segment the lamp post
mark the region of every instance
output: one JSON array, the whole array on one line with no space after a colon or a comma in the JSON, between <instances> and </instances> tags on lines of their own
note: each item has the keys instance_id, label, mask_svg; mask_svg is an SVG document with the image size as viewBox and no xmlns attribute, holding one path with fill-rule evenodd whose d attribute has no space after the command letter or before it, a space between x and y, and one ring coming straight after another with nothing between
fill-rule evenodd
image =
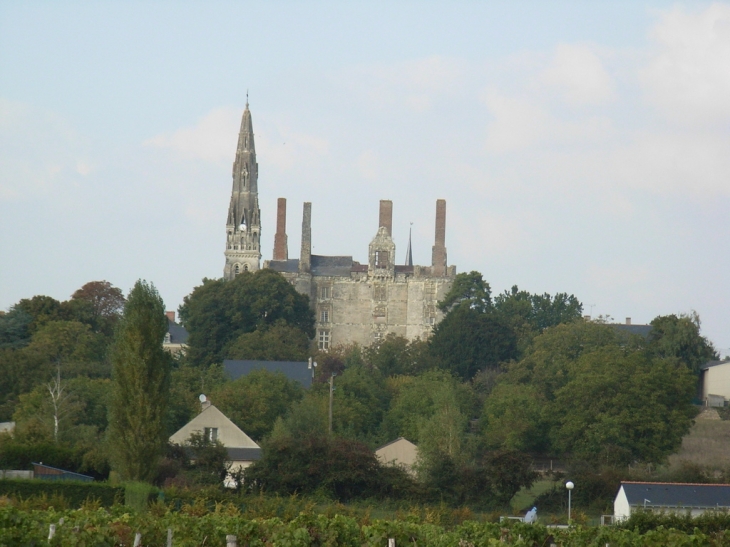
<instances>
[{"instance_id":1,"label":"lamp post","mask_svg":"<svg viewBox=\"0 0 730 547\"><path fill-rule=\"evenodd\" d=\"M571 518L571 494L573 487L574 489L574 484L572 481L568 481L565 485L567 490L568 490L568 523L570 526Z\"/></svg>"}]
</instances>

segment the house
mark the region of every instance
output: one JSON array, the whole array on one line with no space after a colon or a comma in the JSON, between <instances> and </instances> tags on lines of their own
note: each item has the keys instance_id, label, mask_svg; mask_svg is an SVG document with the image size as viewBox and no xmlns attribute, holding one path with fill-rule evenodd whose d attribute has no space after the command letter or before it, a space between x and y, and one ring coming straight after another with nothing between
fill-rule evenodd
<instances>
[{"instance_id":1,"label":"house","mask_svg":"<svg viewBox=\"0 0 730 547\"><path fill-rule=\"evenodd\" d=\"M709 511L726 510L730 509L730 484L657 483L643 482L622 482L614 502L614 518L616 522L629 518L633 512L639 510L683 514L697 516Z\"/></svg>"},{"instance_id":2,"label":"house","mask_svg":"<svg viewBox=\"0 0 730 547\"><path fill-rule=\"evenodd\" d=\"M0 434L5 433L12 435L15 429L15 424L14 420L9 422L0 422Z\"/></svg>"},{"instance_id":3,"label":"house","mask_svg":"<svg viewBox=\"0 0 730 547\"><path fill-rule=\"evenodd\" d=\"M201 395L202 411L194 418L169 438L169 442L180 445L184 445L194 433L202 433L209 441L219 441L226 449L228 454L229 472L234 473L249 466L255 461L261 458L261 447L254 441L218 409L207 400L204 395ZM225 487L234 487L233 478L229 475L224 482Z\"/></svg>"},{"instance_id":4,"label":"house","mask_svg":"<svg viewBox=\"0 0 730 547\"><path fill-rule=\"evenodd\" d=\"M730 359L719 361L711 361L706 363L700 367L700 374L701 398L706 406L715 407L724 407L730 399Z\"/></svg>"},{"instance_id":5,"label":"house","mask_svg":"<svg viewBox=\"0 0 730 547\"><path fill-rule=\"evenodd\" d=\"M168 328L163 343L163 348L165 349L174 355L184 353L187 347L188 333L185 328L175 322L175 311L167 311L166 314L168 321Z\"/></svg>"},{"instance_id":6,"label":"house","mask_svg":"<svg viewBox=\"0 0 730 547\"><path fill-rule=\"evenodd\" d=\"M415 465L418 455L418 451L417 446L403 437L400 437L376 449L375 454L380 463L384 465L390 465L403 466L410 474L415 474Z\"/></svg>"},{"instance_id":7,"label":"house","mask_svg":"<svg viewBox=\"0 0 730 547\"><path fill-rule=\"evenodd\" d=\"M299 362L281 361L234 360L224 360L223 364L226 375L233 381L256 370L266 370L272 373L280 372L290 380L298 381L305 389L311 386L314 374L314 369L310 363L306 361Z\"/></svg>"}]
</instances>

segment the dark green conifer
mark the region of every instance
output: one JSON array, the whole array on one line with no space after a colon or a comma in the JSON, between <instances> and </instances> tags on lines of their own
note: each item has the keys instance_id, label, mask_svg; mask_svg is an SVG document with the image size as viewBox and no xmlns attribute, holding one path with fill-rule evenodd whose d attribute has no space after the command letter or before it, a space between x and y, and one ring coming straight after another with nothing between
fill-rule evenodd
<instances>
[{"instance_id":1,"label":"dark green conifer","mask_svg":"<svg viewBox=\"0 0 730 547\"><path fill-rule=\"evenodd\" d=\"M113 392L110 419L109 436L113 466L122 479L148 481L154 477L158 460L163 453L165 442L165 418L169 396L171 359L161 346L168 328L162 300L154 286L141 280L136 283L127 300L122 318L117 327L111 353L113 372Z\"/></svg>"}]
</instances>

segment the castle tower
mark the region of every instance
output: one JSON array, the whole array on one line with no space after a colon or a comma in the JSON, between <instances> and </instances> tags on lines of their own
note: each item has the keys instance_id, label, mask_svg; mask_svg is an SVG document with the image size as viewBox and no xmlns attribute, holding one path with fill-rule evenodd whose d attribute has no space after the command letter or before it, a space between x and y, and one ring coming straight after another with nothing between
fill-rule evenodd
<instances>
[{"instance_id":1,"label":"castle tower","mask_svg":"<svg viewBox=\"0 0 730 547\"><path fill-rule=\"evenodd\" d=\"M258 173L251 116L247 99L246 107L243 114L232 175L233 179L232 193L226 226L226 240L224 278L230 280L243 271L255 271L259 269L261 256L260 245L260 237L261 233L257 186Z\"/></svg>"}]
</instances>

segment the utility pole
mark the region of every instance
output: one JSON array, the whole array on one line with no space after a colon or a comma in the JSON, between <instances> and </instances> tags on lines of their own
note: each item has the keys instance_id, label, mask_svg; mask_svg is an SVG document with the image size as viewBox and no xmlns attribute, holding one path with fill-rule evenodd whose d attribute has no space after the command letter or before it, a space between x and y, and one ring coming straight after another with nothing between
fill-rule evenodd
<instances>
[{"instance_id":1,"label":"utility pole","mask_svg":"<svg viewBox=\"0 0 730 547\"><path fill-rule=\"evenodd\" d=\"M332 433L333 427L333 401L334 381L335 373L333 373L330 378L329 401L329 432Z\"/></svg>"}]
</instances>

